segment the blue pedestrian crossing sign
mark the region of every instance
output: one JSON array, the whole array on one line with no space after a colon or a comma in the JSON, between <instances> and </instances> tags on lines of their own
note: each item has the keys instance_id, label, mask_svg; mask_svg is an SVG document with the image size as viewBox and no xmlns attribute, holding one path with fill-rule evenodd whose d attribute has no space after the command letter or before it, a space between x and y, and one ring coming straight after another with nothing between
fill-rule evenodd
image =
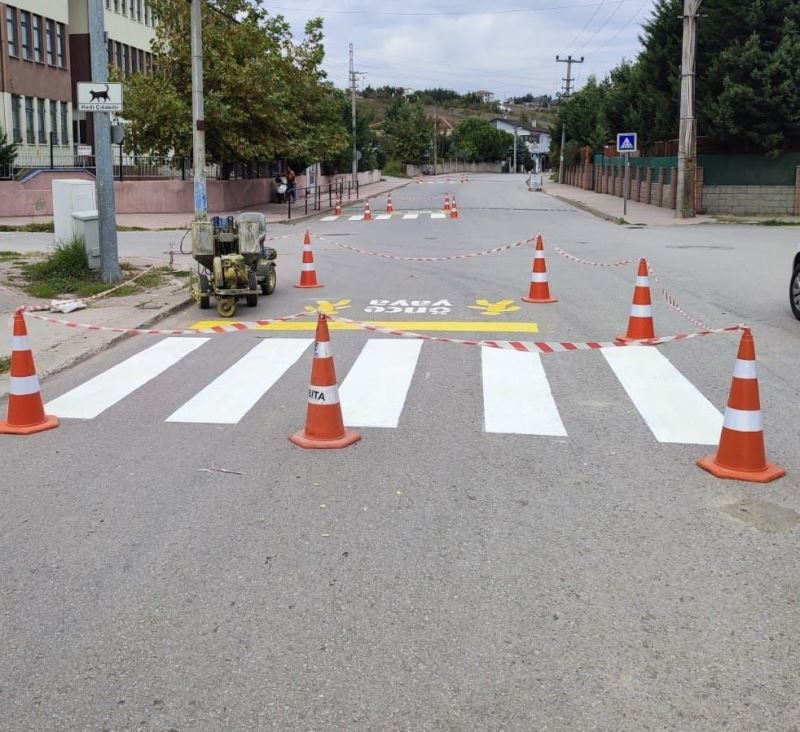
<instances>
[{"instance_id":1,"label":"blue pedestrian crossing sign","mask_svg":"<svg viewBox=\"0 0 800 732\"><path fill-rule=\"evenodd\" d=\"M625 133L617 133L617 150L621 153L632 153L637 152L638 146L637 133L633 132L629 132Z\"/></svg>"}]
</instances>

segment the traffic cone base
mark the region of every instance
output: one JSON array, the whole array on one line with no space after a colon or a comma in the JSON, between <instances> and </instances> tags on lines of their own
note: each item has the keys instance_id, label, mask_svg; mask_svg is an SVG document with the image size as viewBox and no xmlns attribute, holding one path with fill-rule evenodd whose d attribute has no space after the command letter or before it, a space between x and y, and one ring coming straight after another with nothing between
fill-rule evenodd
<instances>
[{"instance_id":1,"label":"traffic cone base","mask_svg":"<svg viewBox=\"0 0 800 732\"><path fill-rule=\"evenodd\" d=\"M21 435L28 435L56 428L59 426L59 419L51 415L45 415L44 420L40 423L26 426L11 424L7 421L0 421L0 434Z\"/></svg>"},{"instance_id":2,"label":"traffic cone base","mask_svg":"<svg viewBox=\"0 0 800 732\"><path fill-rule=\"evenodd\" d=\"M362 439L362 434L351 430L345 430L343 437L332 439L328 439L308 437L303 429L289 437L289 440L295 444L306 449L336 449L346 447Z\"/></svg>"},{"instance_id":3,"label":"traffic cone base","mask_svg":"<svg viewBox=\"0 0 800 732\"><path fill-rule=\"evenodd\" d=\"M527 303L531 303L535 304L537 303L541 304L552 303L558 302L558 300L552 297L534 298L528 296L524 296L520 299Z\"/></svg>"},{"instance_id":4,"label":"traffic cone base","mask_svg":"<svg viewBox=\"0 0 800 732\"><path fill-rule=\"evenodd\" d=\"M9 377L9 389L7 419L0 422L0 434L29 435L58 427L59 421L57 417L45 414L42 397L23 313L21 309L15 312L13 318L13 331L12 350Z\"/></svg>"},{"instance_id":5,"label":"traffic cone base","mask_svg":"<svg viewBox=\"0 0 800 732\"><path fill-rule=\"evenodd\" d=\"M323 285L318 283L316 284L296 284L292 286L299 289L310 289L321 288L325 286Z\"/></svg>"},{"instance_id":6,"label":"traffic cone base","mask_svg":"<svg viewBox=\"0 0 800 732\"><path fill-rule=\"evenodd\" d=\"M730 479L760 483L767 483L786 475L786 470L772 463L766 463L766 465L762 470L751 471L729 468L719 464L716 460L717 455L710 455L696 461L696 465L709 472L717 478Z\"/></svg>"}]
</instances>

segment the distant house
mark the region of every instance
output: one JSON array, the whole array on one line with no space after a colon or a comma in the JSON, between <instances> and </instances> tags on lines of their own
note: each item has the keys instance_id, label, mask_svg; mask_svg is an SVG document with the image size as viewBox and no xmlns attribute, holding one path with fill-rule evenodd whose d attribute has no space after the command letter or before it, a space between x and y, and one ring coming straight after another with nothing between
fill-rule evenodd
<instances>
[{"instance_id":1,"label":"distant house","mask_svg":"<svg viewBox=\"0 0 800 732\"><path fill-rule=\"evenodd\" d=\"M480 98L484 103L488 104L494 102L494 96L493 92L485 90L478 90L473 93Z\"/></svg>"},{"instance_id":2,"label":"distant house","mask_svg":"<svg viewBox=\"0 0 800 732\"><path fill-rule=\"evenodd\" d=\"M516 134L517 138L522 140L528 149L534 161L536 172L541 172L548 166L551 140L551 136L549 130L543 128L532 126L513 120L505 118L496 118L490 121L495 128L512 134Z\"/></svg>"}]
</instances>

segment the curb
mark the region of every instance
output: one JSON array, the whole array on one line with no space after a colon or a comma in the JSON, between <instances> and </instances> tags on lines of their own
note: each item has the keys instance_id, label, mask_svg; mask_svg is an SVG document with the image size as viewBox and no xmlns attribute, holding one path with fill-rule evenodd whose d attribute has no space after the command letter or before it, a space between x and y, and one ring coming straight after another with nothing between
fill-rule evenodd
<instances>
[{"instance_id":1,"label":"curb","mask_svg":"<svg viewBox=\"0 0 800 732\"><path fill-rule=\"evenodd\" d=\"M543 189L543 192L555 199L559 200L602 219L606 220L619 225L630 225L630 222L621 217L616 217L594 208L581 202L551 193Z\"/></svg>"},{"instance_id":2,"label":"curb","mask_svg":"<svg viewBox=\"0 0 800 732\"><path fill-rule=\"evenodd\" d=\"M122 340L133 337L129 334L122 333L112 336L108 341L101 344L94 345L90 348L48 371L37 370L37 375L43 380L77 365L108 349ZM173 304L161 310L140 324L131 327L146 329L151 327L191 305L194 301L190 296L185 299ZM4 399L8 393L7 387L3 385L0 389L0 399Z\"/></svg>"}]
</instances>

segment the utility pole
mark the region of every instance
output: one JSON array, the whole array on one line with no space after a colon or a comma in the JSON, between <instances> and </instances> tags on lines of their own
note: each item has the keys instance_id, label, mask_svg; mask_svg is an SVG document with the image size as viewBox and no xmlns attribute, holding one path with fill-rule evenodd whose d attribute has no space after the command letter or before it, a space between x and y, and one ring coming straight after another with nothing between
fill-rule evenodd
<instances>
[{"instance_id":1,"label":"utility pole","mask_svg":"<svg viewBox=\"0 0 800 732\"><path fill-rule=\"evenodd\" d=\"M118 254L113 166L113 153L111 145L111 133L110 114L106 112L93 112L95 154L96 160L96 186L98 209L100 244L100 268L102 281L115 282L121 279ZM103 0L91 0L88 5L92 83L105 84L108 80L107 49L105 34L105 9Z\"/></svg>"},{"instance_id":2,"label":"utility pole","mask_svg":"<svg viewBox=\"0 0 800 732\"><path fill-rule=\"evenodd\" d=\"M566 82L565 92L563 96L564 101L568 102L572 89L572 65L576 63L584 63L584 58L583 56L578 60L569 55L566 59L561 59L557 54L556 61L567 64L567 77L562 80ZM558 182L563 184L564 178L564 149L566 142L566 127L562 122L562 131L560 151L560 161Z\"/></svg>"},{"instance_id":3,"label":"utility pole","mask_svg":"<svg viewBox=\"0 0 800 732\"><path fill-rule=\"evenodd\" d=\"M514 140L513 163L514 169L513 171L515 175L517 172L517 132L517 127L515 124L514 129Z\"/></svg>"},{"instance_id":4,"label":"utility pole","mask_svg":"<svg viewBox=\"0 0 800 732\"><path fill-rule=\"evenodd\" d=\"M192 90L193 144L194 172L194 197L195 221L207 221L207 208L206 163L203 83L203 54L202 33L201 0L191 0L191 26Z\"/></svg>"},{"instance_id":5,"label":"utility pole","mask_svg":"<svg viewBox=\"0 0 800 732\"><path fill-rule=\"evenodd\" d=\"M350 76L351 96L352 118L353 142L352 165L352 183L355 187L357 180L358 165L357 156L356 112L356 72L354 68L353 43L349 43L349 62Z\"/></svg>"},{"instance_id":6,"label":"utility pole","mask_svg":"<svg viewBox=\"0 0 800 732\"><path fill-rule=\"evenodd\" d=\"M698 10L702 0L684 0L683 23L682 63L678 164L678 170L676 204L676 218L690 218L695 216L695 197L697 158L697 134L695 104L695 68L697 17Z\"/></svg>"},{"instance_id":7,"label":"utility pole","mask_svg":"<svg viewBox=\"0 0 800 732\"><path fill-rule=\"evenodd\" d=\"M434 110L434 123L433 146L433 176L437 175L438 135L438 110L436 107Z\"/></svg>"}]
</instances>

